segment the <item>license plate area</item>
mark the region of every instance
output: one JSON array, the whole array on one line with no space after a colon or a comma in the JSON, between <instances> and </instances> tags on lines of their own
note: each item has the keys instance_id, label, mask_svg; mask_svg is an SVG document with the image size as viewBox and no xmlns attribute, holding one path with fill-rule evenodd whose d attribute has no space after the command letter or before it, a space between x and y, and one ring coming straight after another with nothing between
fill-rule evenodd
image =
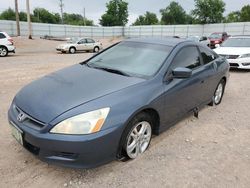
<instances>
[{"instance_id":1,"label":"license plate area","mask_svg":"<svg viewBox=\"0 0 250 188\"><path fill-rule=\"evenodd\" d=\"M22 145L23 145L23 131L18 128L14 123L10 122L11 129L11 133L14 138Z\"/></svg>"}]
</instances>

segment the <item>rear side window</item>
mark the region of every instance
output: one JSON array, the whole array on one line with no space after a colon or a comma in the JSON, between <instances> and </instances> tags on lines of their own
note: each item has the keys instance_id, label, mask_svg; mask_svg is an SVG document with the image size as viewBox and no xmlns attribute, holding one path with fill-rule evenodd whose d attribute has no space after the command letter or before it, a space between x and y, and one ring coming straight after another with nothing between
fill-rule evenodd
<instances>
[{"instance_id":1,"label":"rear side window","mask_svg":"<svg viewBox=\"0 0 250 188\"><path fill-rule=\"evenodd\" d=\"M92 39L87 39L87 43L94 43L96 42Z\"/></svg>"},{"instance_id":2,"label":"rear side window","mask_svg":"<svg viewBox=\"0 0 250 188\"><path fill-rule=\"evenodd\" d=\"M184 68L194 69L200 66L201 64L201 63L198 50L197 47L193 46L188 46L190 47L185 47L181 49L175 57L172 64L171 68L172 70L178 67L186 67Z\"/></svg>"},{"instance_id":3,"label":"rear side window","mask_svg":"<svg viewBox=\"0 0 250 188\"><path fill-rule=\"evenodd\" d=\"M79 44L83 44L87 43L86 40L87 39L82 39L82 40L77 43Z\"/></svg>"},{"instance_id":4,"label":"rear side window","mask_svg":"<svg viewBox=\"0 0 250 188\"><path fill-rule=\"evenodd\" d=\"M216 58L215 54L214 54L208 50L202 47L199 47L202 59L203 59L203 63L206 64L210 63L211 62L216 59Z\"/></svg>"},{"instance_id":5,"label":"rear side window","mask_svg":"<svg viewBox=\"0 0 250 188\"><path fill-rule=\"evenodd\" d=\"M0 33L0 39L6 38L6 36L2 33Z\"/></svg>"}]
</instances>

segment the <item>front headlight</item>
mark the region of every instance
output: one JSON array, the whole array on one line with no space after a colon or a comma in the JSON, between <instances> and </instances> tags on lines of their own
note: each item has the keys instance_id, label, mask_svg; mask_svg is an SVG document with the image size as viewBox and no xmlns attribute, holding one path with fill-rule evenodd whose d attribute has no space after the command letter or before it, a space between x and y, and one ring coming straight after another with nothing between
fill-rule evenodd
<instances>
[{"instance_id":1,"label":"front headlight","mask_svg":"<svg viewBox=\"0 0 250 188\"><path fill-rule=\"evenodd\" d=\"M248 54L243 54L238 57L239 58L250 58L250 53Z\"/></svg>"},{"instance_id":2,"label":"front headlight","mask_svg":"<svg viewBox=\"0 0 250 188\"><path fill-rule=\"evenodd\" d=\"M94 133L99 131L103 125L107 117L110 110L110 108L104 108L97 110L78 115L65 120L56 125L52 128L50 132L52 133L63 134L76 134L74 135L89 134Z\"/></svg>"}]
</instances>

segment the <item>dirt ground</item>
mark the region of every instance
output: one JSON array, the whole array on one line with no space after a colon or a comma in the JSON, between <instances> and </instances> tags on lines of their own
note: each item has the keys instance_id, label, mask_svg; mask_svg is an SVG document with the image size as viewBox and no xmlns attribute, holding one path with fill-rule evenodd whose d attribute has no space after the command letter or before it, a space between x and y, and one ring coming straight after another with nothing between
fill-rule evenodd
<instances>
[{"instance_id":1,"label":"dirt ground","mask_svg":"<svg viewBox=\"0 0 250 188\"><path fill-rule=\"evenodd\" d=\"M173 187L177 188L190 187L210 187L214 188L231 187L250 187L250 76L250 72L244 71L231 71L231 74L222 103L216 107L206 107L200 111L199 118L190 117L183 120L167 131L153 139L150 148L138 159L126 162L121 162L115 161L103 166L93 169L86 170L82 169L78 170L49 165L39 160L19 145L11 135L7 119L7 111L14 96L22 87L33 80L59 69L80 62L93 54L89 53L78 53L73 55L67 54L60 54L55 51L55 46L61 42L41 40L40 39L30 40L22 38L14 38L17 48L17 53L4 58L0 58L0 172L0 187L19 187L23 188L36 187L146 187ZM101 40L105 47L120 39L108 40Z\"/></svg>"}]
</instances>

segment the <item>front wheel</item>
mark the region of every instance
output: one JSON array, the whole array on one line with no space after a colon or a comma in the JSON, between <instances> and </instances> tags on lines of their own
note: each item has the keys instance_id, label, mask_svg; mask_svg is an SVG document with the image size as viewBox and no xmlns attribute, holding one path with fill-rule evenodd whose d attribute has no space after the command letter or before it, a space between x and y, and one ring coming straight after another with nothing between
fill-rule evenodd
<instances>
[{"instance_id":1,"label":"front wheel","mask_svg":"<svg viewBox=\"0 0 250 188\"><path fill-rule=\"evenodd\" d=\"M4 57L8 55L8 49L6 47L2 46L0 48L0 57Z\"/></svg>"},{"instance_id":2,"label":"front wheel","mask_svg":"<svg viewBox=\"0 0 250 188\"><path fill-rule=\"evenodd\" d=\"M219 83L214 93L213 100L214 104L217 105L221 103L223 96L225 88L225 85L226 83L224 79L222 79Z\"/></svg>"},{"instance_id":3,"label":"front wheel","mask_svg":"<svg viewBox=\"0 0 250 188\"><path fill-rule=\"evenodd\" d=\"M127 127L123 136L125 141L122 148L127 158L134 159L138 157L141 154L145 152L149 145L152 137L152 121L150 117L146 113L142 113L138 115L129 123Z\"/></svg>"}]
</instances>

